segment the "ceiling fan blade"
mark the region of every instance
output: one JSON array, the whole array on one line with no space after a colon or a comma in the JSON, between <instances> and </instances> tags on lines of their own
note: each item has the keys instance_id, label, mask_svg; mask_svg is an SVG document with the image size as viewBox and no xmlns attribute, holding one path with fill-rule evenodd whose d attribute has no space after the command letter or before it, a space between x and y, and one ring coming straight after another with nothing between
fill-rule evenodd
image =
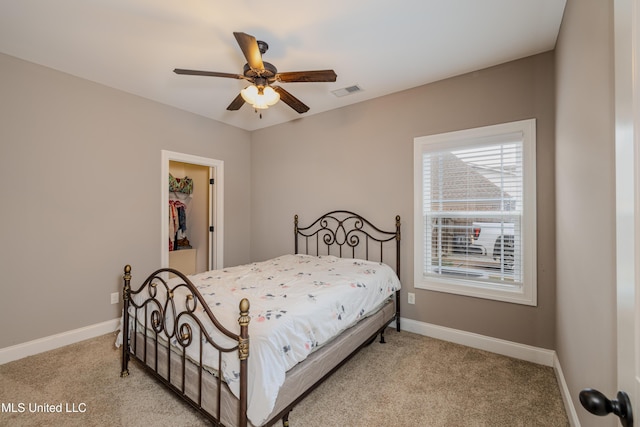
<instances>
[{"instance_id":1,"label":"ceiling fan blade","mask_svg":"<svg viewBox=\"0 0 640 427\"><path fill-rule=\"evenodd\" d=\"M238 110L243 106L245 102L240 93L231 103L227 108L227 110L232 111Z\"/></svg>"},{"instance_id":2,"label":"ceiling fan blade","mask_svg":"<svg viewBox=\"0 0 640 427\"><path fill-rule=\"evenodd\" d=\"M202 76L221 77L228 78L243 79L244 77L243 75L228 73L217 72L207 71L194 70L182 69L178 69L174 69L174 73L184 75L195 75Z\"/></svg>"},{"instance_id":3,"label":"ceiling fan blade","mask_svg":"<svg viewBox=\"0 0 640 427\"><path fill-rule=\"evenodd\" d=\"M283 82L335 82L337 77L336 73L332 70L317 70L315 71L306 71L288 72L278 73L276 77L277 80Z\"/></svg>"},{"instance_id":4,"label":"ceiling fan blade","mask_svg":"<svg viewBox=\"0 0 640 427\"><path fill-rule=\"evenodd\" d=\"M264 67L261 54L256 39L252 36L242 32L233 32L234 35L250 67L255 70L264 70Z\"/></svg>"},{"instance_id":5,"label":"ceiling fan blade","mask_svg":"<svg viewBox=\"0 0 640 427\"><path fill-rule=\"evenodd\" d=\"M275 86L271 87L280 95L280 99L288 105L297 112L301 114L307 112L310 108L302 102L287 91L281 87Z\"/></svg>"}]
</instances>

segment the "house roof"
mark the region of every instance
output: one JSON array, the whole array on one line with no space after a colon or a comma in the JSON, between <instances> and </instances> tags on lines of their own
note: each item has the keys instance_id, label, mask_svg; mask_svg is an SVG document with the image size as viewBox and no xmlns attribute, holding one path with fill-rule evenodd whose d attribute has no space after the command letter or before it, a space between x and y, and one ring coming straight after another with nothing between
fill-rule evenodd
<instances>
[{"instance_id":1,"label":"house roof","mask_svg":"<svg viewBox=\"0 0 640 427\"><path fill-rule=\"evenodd\" d=\"M503 209L503 200L512 200L512 195L505 191L492 180L488 178L489 172L485 169L463 161L455 155L450 153L442 153L432 158L430 165L430 177L433 182L438 182L442 186L432 185L432 209L439 211L451 211L464 212L473 211L477 212L488 211L498 211Z\"/></svg>"}]
</instances>

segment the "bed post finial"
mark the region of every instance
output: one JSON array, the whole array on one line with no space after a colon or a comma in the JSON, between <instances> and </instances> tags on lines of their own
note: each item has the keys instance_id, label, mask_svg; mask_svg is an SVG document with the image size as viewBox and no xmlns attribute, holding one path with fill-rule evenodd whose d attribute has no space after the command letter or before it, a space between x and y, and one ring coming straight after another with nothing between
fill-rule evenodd
<instances>
[{"instance_id":1,"label":"bed post finial","mask_svg":"<svg viewBox=\"0 0 640 427\"><path fill-rule=\"evenodd\" d=\"M247 298L243 298L240 302L239 306L240 314L238 321L240 328L239 345L238 349L239 353L239 357L241 361L247 359L249 355L249 346L248 327L250 320L249 312L250 304Z\"/></svg>"},{"instance_id":2,"label":"bed post finial","mask_svg":"<svg viewBox=\"0 0 640 427\"><path fill-rule=\"evenodd\" d=\"M130 287L130 282L132 277L131 272L131 266L127 264L124 268L124 273L123 277L124 281L123 296L123 301L127 301L129 299Z\"/></svg>"}]
</instances>

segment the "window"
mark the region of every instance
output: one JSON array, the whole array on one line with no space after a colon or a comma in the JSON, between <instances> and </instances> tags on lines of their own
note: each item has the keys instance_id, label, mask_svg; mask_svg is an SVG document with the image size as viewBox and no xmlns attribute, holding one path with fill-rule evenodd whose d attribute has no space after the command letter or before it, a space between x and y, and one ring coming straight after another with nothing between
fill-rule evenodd
<instances>
[{"instance_id":1,"label":"window","mask_svg":"<svg viewBox=\"0 0 640 427\"><path fill-rule=\"evenodd\" d=\"M536 199L535 176L535 119L522 121L415 138L414 143L414 231L414 287L419 288L536 306Z\"/></svg>"}]
</instances>

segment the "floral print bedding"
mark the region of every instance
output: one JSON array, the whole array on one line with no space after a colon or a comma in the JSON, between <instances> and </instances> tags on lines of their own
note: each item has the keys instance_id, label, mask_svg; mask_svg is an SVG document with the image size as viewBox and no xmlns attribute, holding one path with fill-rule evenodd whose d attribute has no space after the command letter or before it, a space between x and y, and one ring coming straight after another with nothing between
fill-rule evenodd
<instances>
[{"instance_id":1,"label":"floral print bedding","mask_svg":"<svg viewBox=\"0 0 640 427\"><path fill-rule=\"evenodd\" d=\"M377 309L400 288L400 282L394 271L387 265L377 262L331 256L286 255L266 261L201 273L189 277L199 290L222 325L238 334L238 306L241 299L246 297L250 302L250 316L249 333L250 339L248 401L247 417L256 426L263 424L273 409L278 392L285 379L286 372L318 348ZM239 395L237 351L223 356L223 377L234 394ZM208 349L204 356L204 365L217 366L218 351ZM189 356L197 360L198 348L192 345L194 353ZM211 330L215 340L221 335Z\"/></svg>"}]
</instances>

